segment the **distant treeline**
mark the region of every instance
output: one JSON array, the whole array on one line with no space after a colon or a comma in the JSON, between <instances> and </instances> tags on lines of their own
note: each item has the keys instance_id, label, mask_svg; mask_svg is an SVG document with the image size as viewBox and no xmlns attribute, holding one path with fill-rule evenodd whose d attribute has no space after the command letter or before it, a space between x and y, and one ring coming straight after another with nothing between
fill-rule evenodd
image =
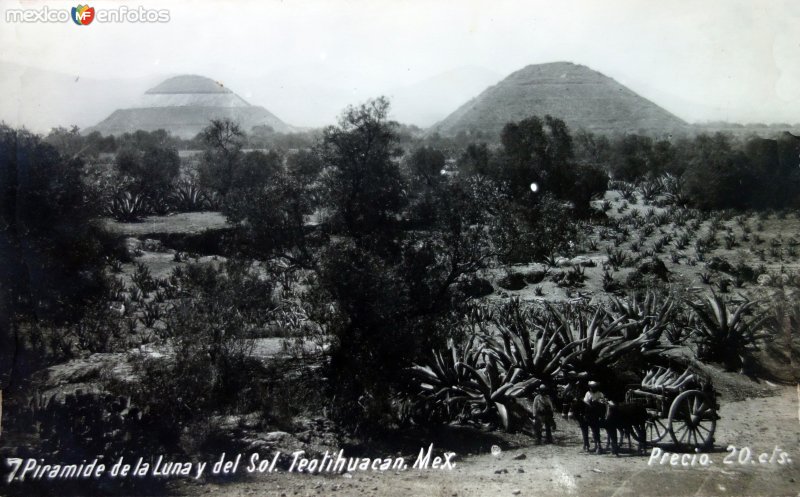
<instances>
[{"instance_id":1,"label":"distant treeline","mask_svg":"<svg viewBox=\"0 0 800 497\"><path fill-rule=\"evenodd\" d=\"M563 127L562 150L553 165L562 164L566 168L582 167L582 177L593 167L605 171L614 179L630 182L648 181L667 173L680 179L687 204L703 209L738 208L764 209L800 206L800 138L785 131L789 125L728 125L729 129L718 131L720 123L694 126L700 134L663 138L635 134L608 136ZM499 139L477 133L445 137L435 133L429 135L416 126L395 125L398 142L408 155L417 149L426 148L440 152L449 163L458 162L458 167L492 173L495 179L509 179L502 170L523 167L509 160L505 149L511 133L523 134L518 139L530 142L531 147L548 143L542 134L532 129L512 131L507 125ZM133 150L151 150L158 148L178 150L202 150L207 146L201 134L191 139L177 138L163 130L128 133L118 136L103 136L96 132L84 135L74 128L54 128L44 139L66 155L87 157ZM319 140L323 131L317 130L286 134L276 133L266 125L242 133L242 148L283 152L311 149ZM521 182L527 186L535 175ZM523 160L536 161L533 156ZM513 126L524 125L526 120Z\"/></svg>"},{"instance_id":2,"label":"distant treeline","mask_svg":"<svg viewBox=\"0 0 800 497\"><path fill-rule=\"evenodd\" d=\"M694 137L674 140L659 140L637 135L628 135L611 140L605 137L582 133L576 134L576 154L579 161L600 165L616 179L632 182L648 181L665 174L670 174L679 178L682 184L682 192L690 205L703 209L744 208L759 209L793 207L800 205L800 138L785 132L771 138L753 136L737 138L725 133L701 134Z\"/></svg>"}]
</instances>

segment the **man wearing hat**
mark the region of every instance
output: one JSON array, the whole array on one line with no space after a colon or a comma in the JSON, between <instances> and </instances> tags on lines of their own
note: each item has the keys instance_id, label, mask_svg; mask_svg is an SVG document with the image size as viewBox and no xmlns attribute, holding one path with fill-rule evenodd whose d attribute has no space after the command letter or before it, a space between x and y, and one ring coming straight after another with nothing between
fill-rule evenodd
<instances>
[{"instance_id":1,"label":"man wearing hat","mask_svg":"<svg viewBox=\"0 0 800 497\"><path fill-rule=\"evenodd\" d=\"M587 407L587 421L591 429L593 438L598 452L602 453L602 445L600 439L600 423L601 417L604 417L605 407L607 400L604 395L599 389L599 383L595 381L588 381L588 390L585 395L583 400Z\"/></svg>"},{"instance_id":2,"label":"man wearing hat","mask_svg":"<svg viewBox=\"0 0 800 497\"><path fill-rule=\"evenodd\" d=\"M605 397L603 393L599 390L599 383L595 381L588 381L588 388L589 388L584 397L584 402L589 405L598 404L604 404L607 402Z\"/></svg>"},{"instance_id":3,"label":"man wearing hat","mask_svg":"<svg viewBox=\"0 0 800 497\"><path fill-rule=\"evenodd\" d=\"M542 436L542 427L544 426L546 434L546 443L553 444L552 434L552 430L555 429L554 412L554 408L552 400L547 392L547 385L541 384L538 389L538 392L533 401L532 412L533 410L533 421L534 429L538 444L541 444Z\"/></svg>"}]
</instances>

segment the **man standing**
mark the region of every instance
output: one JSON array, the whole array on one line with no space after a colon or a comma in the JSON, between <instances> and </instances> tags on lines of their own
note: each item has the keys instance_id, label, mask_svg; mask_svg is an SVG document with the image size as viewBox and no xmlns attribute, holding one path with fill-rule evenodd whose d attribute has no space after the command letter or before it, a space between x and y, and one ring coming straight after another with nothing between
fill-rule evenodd
<instances>
[{"instance_id":1,"label":"man standing","mask_svg":"<svg viewBox=\"0 0 800 497\"><path fill-rule=\"evenodd\" d=\"M586 420L591 430L597 452L602 454L602 446L600 438L600 422L605 416L605 410L607 401L604 395L599 389L599 383L595 381L588 381L588 390L585 395L583 400L586 405Z\"/></svg>"},{"instance_id":2,"label":"man standing","mask_svg":"<svg viewBox=\"0 0 800 497\"><path fill-rule=\"evenodd\" d=\"M546 443L553 444L552 434L552 430L555 429L554 412L554 408L552 400L547 392L547 386L542 383L539 387L538 392L533 401L533 422L537 443L541 445L542 437L542 427L544 426L546 434Z\"/></svg>"}]
</instances>

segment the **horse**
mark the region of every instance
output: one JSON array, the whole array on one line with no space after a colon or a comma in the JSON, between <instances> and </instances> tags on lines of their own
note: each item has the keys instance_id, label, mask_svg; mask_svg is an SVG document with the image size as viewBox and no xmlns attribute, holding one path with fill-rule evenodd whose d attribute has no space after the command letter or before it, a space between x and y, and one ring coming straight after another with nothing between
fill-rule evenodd
<instances>
[{"instance_id":1,"label":"horse","mask_svg":"<svg viewBox=\"0 0 800 497\"><path fill-rule=\"evenodd\" d=\"M562 412L566 413L565 417L576 420L581 430L583 439L583 450L602 453L602 445L599 431L601 423L605 416L605 406L598 404L588 405L580 399L576 398L564 403L564 409ZM591 427L594 443L594 450L591 450L589 445L589 431Z\"/></svg>"},{"instance_id":2,"label":"horse","mask_svg":"<svg viewBox=\"0 0 800 497\"><path fill-rule=\"evenodd\" d=\"M630 439L631 433L635 432L639 440L638 449L641 454L645 449L645 422L647 418L647 413L645 407L635 404L616 404L612 402L605 404L598 403L588 404L577 398L564 403L564 413L568 417L577 421L581 429L583 440L583 449L587 451L602 453L603 449L600 437L600 428L604 428L611 446L612 454L619 455L618 432L622 438L628 436L629 448L632 444ZM594 450L590 449L589 434L591 428L594 444Z\"/></svg>"},{"instance_id":3,"label":"horse","mask_svg":"<svg viewBox=\"0 0 800 497\"><path fill-rule=\"evenodd\" d=\"M631 441L631 434L634 432L638 441L637 449L641 455L646 449L646 430L645 426L648 418L648 414L645 407L639 404L629 403L618 403L609 402L607 406L604 425L611 439L613 453L617 456L619 449L616 436L618 431L623 437L627 435L629 450L632 446Z\"/></svg>"}]
</instances>

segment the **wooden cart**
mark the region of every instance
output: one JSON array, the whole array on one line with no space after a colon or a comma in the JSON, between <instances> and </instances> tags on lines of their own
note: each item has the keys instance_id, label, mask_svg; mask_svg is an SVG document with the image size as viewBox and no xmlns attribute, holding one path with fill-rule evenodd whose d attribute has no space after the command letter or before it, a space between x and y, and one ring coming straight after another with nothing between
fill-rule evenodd
<instances>
[{"instance_id":1,"label":"wooden cart","mask_svg":"<svg viewBox=\"0 0 800 497\"><path fill-rule=\"evenodd\" d=\"M698 381L677 388L630 385L626 393L626 402L644 404L649 415L646 425L646 443L652 445L666 442L670 439L677 447L684 448L707 449L713 446L716 423L719 418L718 412L717 394L710 382ZM669 432L669 439L665 438Z\"/></svg>"}]
</instances>

